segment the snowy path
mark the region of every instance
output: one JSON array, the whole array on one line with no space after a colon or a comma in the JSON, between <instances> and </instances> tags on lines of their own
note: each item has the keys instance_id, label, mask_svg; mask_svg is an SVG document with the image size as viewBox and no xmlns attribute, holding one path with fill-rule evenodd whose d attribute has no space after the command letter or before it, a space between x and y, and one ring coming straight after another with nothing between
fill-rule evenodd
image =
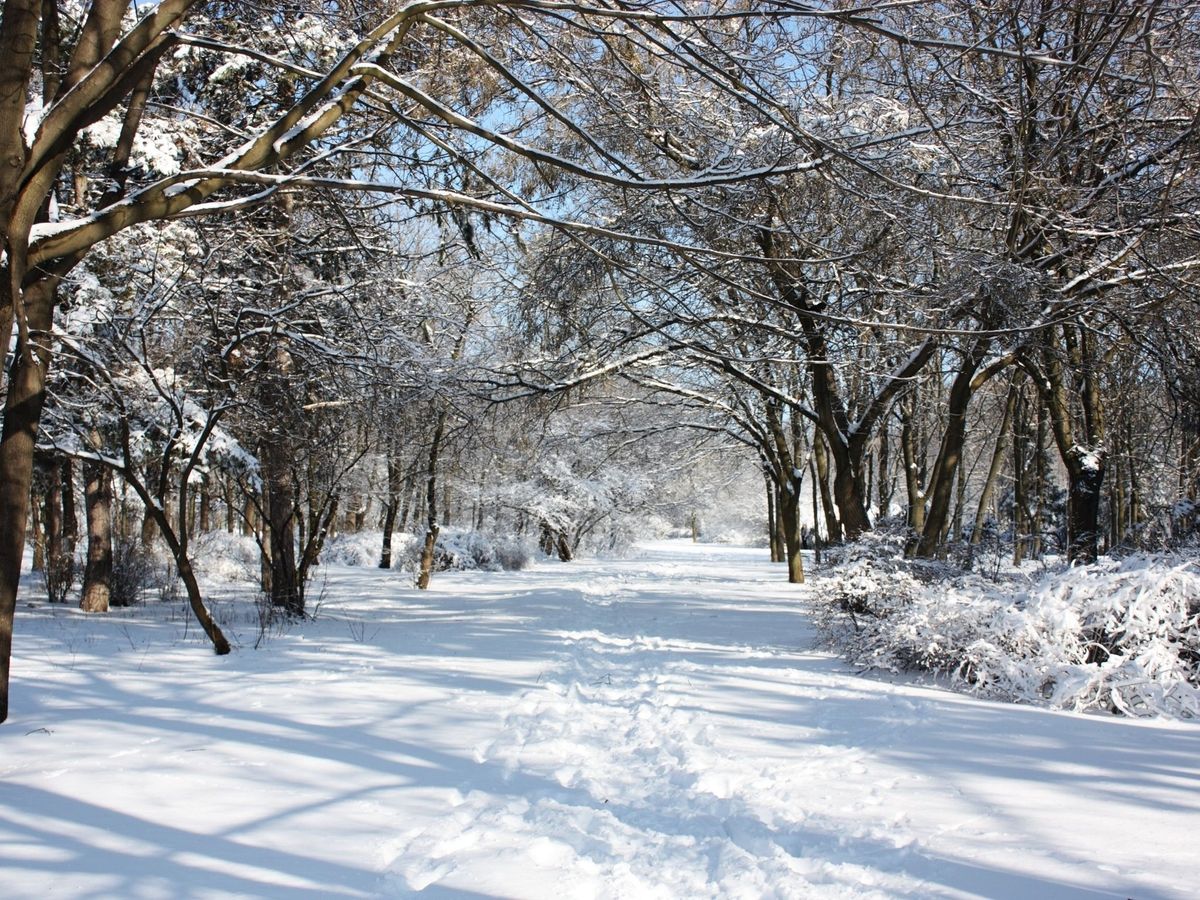
<instances>
[{"instance_id":1,"label":"snowy path","mask_svg":"<svg viewBox=\"0 0 1200 900\"><path fill-rule=\"evenodd\" d=\"M858 677L812 647L801 588L787 586L761 552L673 543L650 546L635 560L541 566L526 573L441 576L426 595L374 570L335 569L320 619L221 661L202 653L179 619L144 623L122 614L100 623L66 611L24 610L19 624L15 720L0 730L0 896L7 897L889 897L1186 898L1197 894L1194 830L1200 823L1200 727L1077 716L980 701L913 684Z\"/></svg>"}]
</instances>

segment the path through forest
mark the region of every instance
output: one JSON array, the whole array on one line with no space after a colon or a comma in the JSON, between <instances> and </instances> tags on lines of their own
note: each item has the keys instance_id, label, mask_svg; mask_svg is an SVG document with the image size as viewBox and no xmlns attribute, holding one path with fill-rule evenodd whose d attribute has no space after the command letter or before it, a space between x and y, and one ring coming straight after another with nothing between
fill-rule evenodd
<instances>
[{"instance_id":1,"label":"path through forest","mask_svg":"<svg viewBox=\"0 0 1200 900\"><path fill-rule=\"evenodd\" d=\"M912 682L855 674L814 646L804 588L787 585L762 551L665 541L626 559L539 565L526 572L443 574L426 594L377 569L330 568L318 620L275 635L254 651L255 624L231 605L223 611L243 645L230 659L208 656L181 615L137 609L100 620L43 605L21 611L13 720L0 733L0 891L6 897L912 897L1189 897L1195 890L1194 827L1200 819L1200 727L1061 713L982 701Z\"/></svg>"}]
</instances>

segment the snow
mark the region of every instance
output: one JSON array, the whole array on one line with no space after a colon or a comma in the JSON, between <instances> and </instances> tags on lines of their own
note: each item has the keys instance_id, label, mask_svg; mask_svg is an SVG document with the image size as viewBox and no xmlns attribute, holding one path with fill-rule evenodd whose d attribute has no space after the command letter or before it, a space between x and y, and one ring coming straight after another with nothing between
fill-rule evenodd
<instances>
[{"instance_id":1,"label":"snow","mask_svg":"<svg viewBox=\"0 0 1200 900\"><path fill-rule=\"evenodd\" d=\"M277 630L255 651L257 619L249 602L216 599L215 612L241 648L229 657L214 657L176 603L152 604L98 618L38 602L30 579L18 614L12 717L0 730L0 879L5 897L384 897L1181 898L1195 895L1194 827L1200 816L1200 727L1186 722L1134 720L1004 704L950 692L926 681L865 678L816 646L806 600L813 587L789 586L762 551L673 541L644 545L628 559L538 564L522 572L438 572L430 592L412 590L406 576L368 567L324 566L317 619ZM212 582L213 596L230 595L235 586Z\"/></svg>"},{"instance_id":2,"label":"snow","mask_svg":"<svg viewBox=\"0 0 1200 900\"><path fill-rule=\"evenodd\" d=\"M172 176L181 172L179 147L175 144L179 126L177 122L164 122L156 120L149 120L136 132L131 157L131 164L162 176ZM117 145L123 126L122 114L113 112L82 130L82 136L94 147L108 149Z\"/></svg>"}]
</instances>

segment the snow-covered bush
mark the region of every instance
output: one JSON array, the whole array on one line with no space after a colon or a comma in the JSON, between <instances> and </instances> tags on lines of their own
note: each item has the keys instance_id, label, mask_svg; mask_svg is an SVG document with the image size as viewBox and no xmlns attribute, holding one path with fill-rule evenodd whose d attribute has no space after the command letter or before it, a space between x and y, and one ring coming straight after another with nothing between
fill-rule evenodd
<instances>
[{"instance_id":1,"label":"snow-covered bush","mask_svg":"<svg viewBox=\"0 0 1200 900\"><path fill-rule=\"evenodd\" d=\"M532 559L532 550L528 542L516 537L500 536L484 532L446 527L440 530L435 549L434 569L438 571L457 570L483 570L487 571L518 570L528 566ZM366 567L378 566L381 553L382 531L366 530L361 532L338 534L328 539L322 551L322 560L329 564ZM398 532L393 535L392 551L396 569L415 571L424 536Z\"/></svg>"},{"instance_id":2,"label":"snow-covered bush","mask_svg":"<svg viewBox=\"0 0 1200 900\"><path fill-rule=\"evenodd\" d=\"M328 538L322 550L321 559L323 563L361 567L378 567L382 550L382 530L364 530L359 532L341 533ZM409 533L395 532L392 538L392 549L393 559L400 560L406 558L408 549L415 539Z\"/></svg>"},{"instance_id":3,"label":"snow-covered bush","mask_svg":"<svg viewBox=\"0 0 1200 900\"><path fill-rule=\"evenodd\" d=\"M982 636L964 648L963 672L981 689L1023 698L1041 696L1053 706L1076 709L1111 708L1130 715L1166 714L1190 718L1200 716L1200 563L1161 556L1136 556L1063 571L1047 576L997 612Z\"/></svg>"},{"instance_id":4,"label":"snow-covered bush","mask_svg":"<svg viewBox=\"0 0 1200 900\"><path fill-rule=\"evenodd\" d=\"M896 557L881 560L870 555L844 563L824 579L818 620L828 640L858 665L894 670L919 669L946 674L960 684L981 694L1075 710L1106 709L1133 715L1200 717L1200 562L1162 555L1103 560L1095 565L1047 572L1032 584L1013 577L998 585L971 574L931 579L933 570L917 568Z\"/></svg>"},{"instance_id":5,"label":"snow-covered bush","mask_svg":"<svg viewBox=\"0 0 1200 900\"><path fill-rule=\"evenodd\" d=\"M532 550L528 544L516 537L501 537L477 531L445 528L440 531L435 549L434 566L436 570L483 570L487 571L518 570L526 567L532 559Z\"/></svg>"},{"instance_id":6,"label":"snow-covered bush","mask_svg":"<svg viewBox=\"0 0 1200 900\"><path fill-rule=\"evenodd\" d=\"M242 582L258 582L261 565L260 550L254 537L218 530L198 534L193 539L190 553L198 574L207 581L217 583Z\"/></svg>"}]
</instances>

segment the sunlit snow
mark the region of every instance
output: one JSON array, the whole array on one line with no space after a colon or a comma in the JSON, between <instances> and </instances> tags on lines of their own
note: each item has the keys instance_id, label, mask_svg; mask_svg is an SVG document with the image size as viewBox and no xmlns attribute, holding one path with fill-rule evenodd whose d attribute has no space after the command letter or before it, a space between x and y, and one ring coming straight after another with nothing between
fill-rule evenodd
<instances>
[{"instance_id":1,"label":"sunlit snow","mask_svg":"<svg viewBox=\"0 0 1200 900\"><path fill-rule=\"evenodd\" d=\"M1200 819L1200 727L1190 723L1137 721L988 702L921 683L862 676L817 649L805 602L811 587L787 585L764 551L666 541L645 546L628 559L541 564L517 573L438 573L429 592L412 590L406 576L367 567L325 566L316 621L270 631L259 650L252 606L218 599L213 606L241 647L231 657L213 657L177 602L160 603L99 618L37 602L32 578L19 614L13 715L0 732L0 893L9 898L77 897L964 898L1183 898L1195 895L1194 827Z\"/></svg>"}]
</instances>

